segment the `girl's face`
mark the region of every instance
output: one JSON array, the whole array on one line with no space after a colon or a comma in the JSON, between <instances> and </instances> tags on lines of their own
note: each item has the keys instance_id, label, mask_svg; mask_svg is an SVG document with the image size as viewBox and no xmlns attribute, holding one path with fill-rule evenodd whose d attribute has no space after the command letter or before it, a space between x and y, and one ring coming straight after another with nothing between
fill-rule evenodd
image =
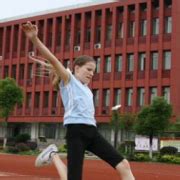
<instances>
[{"instance_id":1,"label":"girl's face","mask_svg":"<svg viewBox=\"0 0 180 180\"><path fill-rule=\"evenodd\" d=\"M75 65L75 77L79 80L84 84L89 84L89 83L91 80L94 74L96 66L95 62L88 62L82 66Z\"/></svg>"}]
</instances>

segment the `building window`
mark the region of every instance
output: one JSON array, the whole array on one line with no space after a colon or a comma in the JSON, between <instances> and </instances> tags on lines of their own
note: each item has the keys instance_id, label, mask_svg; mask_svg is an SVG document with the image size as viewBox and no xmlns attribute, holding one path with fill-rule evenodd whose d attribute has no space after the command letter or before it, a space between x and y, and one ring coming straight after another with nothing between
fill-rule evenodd
<instances>
[{"instance_id":1,"label":"building window","mask_svg":"<svg viewBox=\"0 0 180 180\"><path fill-rule=\"evenodd\" d=\"M15 79L16 79L16 65L14 65L12 66L12 70L11 77Z\"/></svg>"},{"instance_id":2,"label":"building window","mask_svg":"<svg viewBox=\"0 0 180 180\"><path fill-rule=\"evenodd\" d=\"M171 51L164 51L164 64L163 62L164 66L164 70L170 70L171 68Z\"/></svg>"},{"instance_id":3,"label":"building window","mask_svg":"<svg viewBox=\"0 0 180 180\"><path fill-rule=\"evenodd\" d=\"M138 68L139 71L145 71L145 67L146 55L145 53L139 53L139 57Z\"/></svg>"},{"instance_id":4,"label":"building window","mask_svg":"<svg viewBox=\"0 0 180 180\"><path fill-rule=\"evenodd\" d=\"M151 57L151 70L157 70L158 68L158 52L152 52Z\"/></svg>"},{"instance_id":5,"label":"building window","mask_svg":"<svg viewBox=\"0 0 180 180\"><path fill-rule=\"evenodd\" d=\"M172 17L165 17L165 33L171 33L172 31Z\"/></svg>"},{"instance_id":6,"label":"building window","mask_svg":"<svg viewBox=\"0 0 180 180\"><path fill-rule=\"evenodd\" d=\"M110 89L104 89L103 94L103 105L104 107L108 107L110 104Z\"/></svg>"},{"instance_id":7,"label":"building window","mask_svg":"<svg viewBox=\"0 0 180 180\"><path fill-rule=\"evenodd\" d=\"M128 72L132 72L134 68L134 55L132 54L128 54L127 57L127 70Z\"/></svg>"},{"instance_id":8,"label":"building window","mask_svg":"<svg viewBox=\"0 0 180 180\"><path fill-rule=\"evenodd\" d=\"M144 105L145 95L145 89L143 88L138 88L138 106L143 106Z\"/></svg>"},{"instance_id":9,"label":"building window","mask_svg":"<svg viewBox=\"0 0 180 180\"><path fill-rule=\"evenodd\" d=\"M66 45L70 45L71 41L71 30L68 29L66 33L66 38L65 43Z\"/></svg>"},{"instance_id":10,"label":"building window","mask_svg":"<svg viewBox=\"0 0 180 180\"><path fill-rule=\"evenodd\" d=\"M39 126L39 137L45 137L51 139L55 139L56 129L56 124L54 123L45 123L47 124L43 123L40 123Z\"/></svg>"},{"instance_id":11,"label":"building window","mask_svg":"<svg viewBox=\"0 0 180 180\"><path fill-rule=\"evenodd\" d=\"M135 35L135 21L130 21L129 24L129 37L134 37Z\"/></svg>"},{"instance_id":12,"label":"building window","mask_svg":"<svg viewBox=\"0 0 180 180\"><path fill-rule=\"evenodd\" d=\"M30 63L28 65L28 74L27 75L28 79L32 79L33 75L33 65L34 64Z\"/></svg>"},{"instance_id":13,"label":"building window","mask_svg":"<svg viewBox=\"0 0 180 180\"><path fill-rule=\"evenodd\" d=\"M9 66L4 66L4 78L8 77L9 75Z\"/></svg>"},{"instance_id":14,"label":"building window","mask_svg":"<svg viewBox=\"0 0 180 180\"><path fill-rule=\"evenodd\" d=\"M101 26L97 26L96 29L96 43L100 43L101 41Z\"/></svg>"},{"instance_id":15,"label":"building window","mask_svg":"<svg viewBox=\"0 0 180 180\"><path fill-rule=\"evenodd\" d=\"M170 87L163 87L163 96L165 100L169 103L170 103Z\"/></svg>"},{"instance_id":16,"label":"building window","mask_svg":"<svg viewBox=\"0 0 180 180\"><path fill-rule=\"evenodd\" d=\"M48 48L52 47L52 32L53 24L53 20L52 19L48 19L47 26L47 47L50 47Z\"/></svg>"},{"instance_id":17,"label":"building window","mask_svg":"<svg viewBox=\"0 0 180 180\"><path fill-rule=\"evenodd\" d=\"M90 42L91 38L91 28L89 26L86 30L86 42Z\"/></svg>"},{"instance_id":18,"label":"building window","mask_svg":"<svg viewBox=\"0 0 180 180\"><path fill-rule=\"evenodd\" d=\"M157 98L157 88L156 87L152 87L151 89L150 87L150 102L151 104L153 100L156 96Z\"/></svg>"},{"instance_id":19,"label":"building window","mask_svg":"<svg viewBox=\"0 0 180 180\"><path fill-rule=\"evenodd\" d=\"M141 20L140 25L140 35L142 36L146 36L147 34L147 20Z\"/></svg>"},{"instance_id":20,"label":"building window","mask_svg":"<svg viewBox=\"0 0 180 180\"><path fill-rule=\"evenodd\" d=\"M59 47L61 46L61 33L62 35L61 30L61 26L62 22L61 18L57 18L57 22L56 31L56 46Z\"/></svg>"},{"instance_id":21,"label":"building window","mask_svg":"<svg viewBox=\"0 0 180 180\"><path fill-rule=\"evenodd\" d=\"M107 73L111 72L111 56L106 56L105 59L105 67L104 72Z\"/></svg>"},{"instance_id":22,"label":"building window","mask_svg":"<svg viewBox=\"0 0 180 180\"><path fill-rule=\"evenodd\" d=\"M26 108L32 108L32 93L31 92L27 92L26 97Z\"/></svg>"},{"instance_id":23,"label":"building window","mask_svg":"<svg viewBox=\"0 0 180 180\"><path fill-rule=\"evenodd\" d=\"M99 90L97 89L93 89L93 94L94 106L97 107L99 106Z\"/></svg>"},{"instance_id":24,"label":"building window","mask_svg":"<svg viewBox=\"0 0 180 180\"><path fill-rule=\"evenodd\" d=\"M40 106L40 92L35 92L34 106L35 108L39 108Z\"/></svg>"},{"instance_id":25,"label":"building window","mask_svg":"<svg viewBox=\"0 0 180 180\"><path fill-rule=\"evenodd\" d=\"M117 55L115 61L115 72L122 72L122 55Z\"/></svg>"},{"instance_id":26,"label":"building window","mask_svg":"<svg viewBox=\"0 0 180 180\"><path fill-rule=\"evenodd\" d=\"M43 107L46 108L48 107L49 101L49 92L47 91L44 92L43 103Z\"/></svg>"},{"instance_id":27,"label":"building window","mask_svg":"<svg viewBox=\"0 0 180 180\"><path fill-rule=\"evenodd\" d=\"M159 18L154 18L152 21L152 34L154 35L158 35L159 33Z\"/></svg>"},{"instance_id":28,"label":"building window","mask_svg":"<svg viewBox=\"0 0 180 180\"><path fill-rule=\"evenodd\" d=\"M106 34L106 40L109 41L112 39L112 25L107 25Z\"/></svg>"},{"instance_id":29,"label":"building window","mask_svg":"<svg viewBox=\"0 0 180 180\"><path fill-rule=\"evenodd\" d=\"M76 35L75 41L75 45L80 45L81 34L81 30L79 29L78 28Z\"/></svg>"},{"instance_id":30,"label":"building window","mask_svg":"<svg viewBox=\"0 0 180 180\"><path fill-rule=\"evenodd\" d=\"M52 98L52 107L54 108L58 106L58 95L57 91L53 91Z\"/></svg>"},{"instance_id":31,"label":"building window","mask_svg":"<svg viewBox=\"0 0 180 180\"><path fill-rule=\"evenodd\" d=\"M96 65L95 73L100 73L100 69L101 59L100 57L95 57Z\"/></svg>"},{"instance_id":32,"label":"building window","mask_svg":"<svg viewBox=\"0 0 180 180\"><path fill-rule=\"evenodd\" d=\"M117 26L117 37L118 39L122 39L123 37L123 33L124 35L123 30L123 22L119 22Z\"/></svg>"},{"instance_id":33,"label":"building window","mask_svg":"<svg viewBox=\"0 0 180 180\"><path fill-rule=\"evenodd\" d=\"M20 64L19 75L19 79L22 80L24 79L24 64Z\"/></svg>"},{"instance_id":34,"label":"building window","mask_svg":"<svg viewBox=\"0 0 180 180\"><path fill-rule=\"evenodd\" d=\"M126 90L127 94L126 99L127 97L126 102L127 107L128 106L132 106L133 90L132 88L129 88Z\"/></svg>"},{"instance_id":35,"label":"building window","mask_svg":"<svg viewBox=\"0 0 180 180\"><path fill-rule=\"evenodd\" d=\"M114 90L114 105L118 105L121 104L121 89L118 88Z\"/></svg>"}]
</instances>

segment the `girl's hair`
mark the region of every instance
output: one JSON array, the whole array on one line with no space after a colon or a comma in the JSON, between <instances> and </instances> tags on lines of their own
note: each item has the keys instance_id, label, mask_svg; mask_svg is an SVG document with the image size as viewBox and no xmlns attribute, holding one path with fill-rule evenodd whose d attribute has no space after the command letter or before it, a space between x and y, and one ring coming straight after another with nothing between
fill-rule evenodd
<instances>
[{"instance_id":1,"label":"girl's hair","mask_svg":"<svg viewBox=\"0 0 180 180\"><path fill-rule=\"evenodd\" d=\"M90 56L84 55L81 56L77 57L74 62L73 65L73 72L74 74L74 69L76 65L81 67L82 66L89 62L93 62L96 63L96 61L94 60L95 59Z\"/></svg>"}]
</instances>

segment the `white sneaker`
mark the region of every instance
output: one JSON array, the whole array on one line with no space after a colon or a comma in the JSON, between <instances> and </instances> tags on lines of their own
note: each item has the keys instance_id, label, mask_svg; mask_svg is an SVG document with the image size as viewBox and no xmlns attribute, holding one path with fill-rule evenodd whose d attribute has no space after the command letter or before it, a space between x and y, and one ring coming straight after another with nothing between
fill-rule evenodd
<instances>
[{"instance_id":1,"label":"white sneaker","mask_svg":"<svg viewBox=\"0 0 180 180\"><path fill-rule=\"evenodd\" d=\"M52 162L51 154L53 153L57 153L58 151L57 146L54 144L52 144L50 145L40 153L36 159L35 164L36 168L37 167L45 166L51 164Z\"/></svg>"}]
</instances>

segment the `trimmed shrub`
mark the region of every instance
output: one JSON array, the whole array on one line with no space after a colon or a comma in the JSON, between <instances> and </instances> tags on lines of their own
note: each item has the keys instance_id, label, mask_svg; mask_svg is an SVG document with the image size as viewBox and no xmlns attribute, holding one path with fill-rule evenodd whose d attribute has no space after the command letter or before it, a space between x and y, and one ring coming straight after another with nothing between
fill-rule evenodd
<instances>
[{"instance_id":1,"label":"trimmed shrub","mask_svg":"<svg viewBox=\"0 0 180 180\"><path fill-rule=\"evenodd\" d=\"M176 147L168 146L166 146L160 149L160 155L166 155L164 154L173 155L177 154L178 150Z\"/></svg>"},{"instance_id":2,"label":"trimmed shrub","mask_svg":"<svg viewBox=\"0 0 180 180\"><path fill-rule=\"evenodd\" d=\"M134 154L134 160L137 161L149 161L150 159L148 154L138 153L136 154Z\"/></svg>"},{"instance_id":3,"label":"trimmed shrub","mask_svg":"<svg viewBox=\"0 0 180 180\"><path fill-rule=\"evenodd\" d=\"M10 146L8 147L7 147L6 151L7 153L11 153L15 154L19 152L18 148L14 146Z\"/></svg>"},{"instance_id":4,"label":"trimmed shrub","mask_svg":"<svg viewBox=\"0 0 180 180\"><path fill-rule=\"evenodd\" d=\"M20 143L16 144L16 146L19 152L25 151L29 151L31 149L26 145L28 144L23 143Z\"/></svg>"},{"instance_id":5,"label":"trimmed shrub","mask_svg":"<svg viewBox=\"0 0 180 180\"><path fill-rule=\"evenodd\" d=\"M30 141L26 143L27 145L30 149L31 150L36 150L37 148L37 142L33 141Z\"/></svg>"},{"instance_id":6,"label":"trimmed shrub","mask_svg":"<svg viewBox=\"0 0 180 180\"><path fill-rule=\"evenodd\" d=\"M11 137L7 139L7 144L5 145L10 146L15 146L16 142L15 143L15 138L13 137Z\"/></svg>"},{"instance_id":7,"label":"trimmed shrub","mask_svg":"<svg viewBox=\"0 0 180 180\"><path fill-rule=\"evenodd\" d=\"M0 145L3 145L3 138L0 138Z\"/></svg>"},{"instance_id":8,"label":"trimmed shrub","mask_svg":"<svg viewBox=\"0 0 180 180\"><path fill-rule=\"evenodd\" d=\"M171 155L164 155L160 157L159 160L159 161L163 162L170 163L180 164L180 157Z\"/></svg>"},{"instance_id":9,"label":"trimmed shrub","mask_svg":"<svg viewBox=\"0 0 180 180\"><path fill-rule=\"evenodd\" d=\"M16 142L19 143L26 143L29 139L30 141L30 135L25 133L26 134L20 134L15 137Z\"/></svg>"},{"instance_id":10,"label":"trimmed shrub","mask_svg":"<svg viewBox=\"0 0 180 180\"><path fill-rule=\"evenodd\" d=\"M62 152L67 152L67 146L68 145L65 144L61 145L58 149L58 151L64 153Z\"/></svg>"}]
</instances>

